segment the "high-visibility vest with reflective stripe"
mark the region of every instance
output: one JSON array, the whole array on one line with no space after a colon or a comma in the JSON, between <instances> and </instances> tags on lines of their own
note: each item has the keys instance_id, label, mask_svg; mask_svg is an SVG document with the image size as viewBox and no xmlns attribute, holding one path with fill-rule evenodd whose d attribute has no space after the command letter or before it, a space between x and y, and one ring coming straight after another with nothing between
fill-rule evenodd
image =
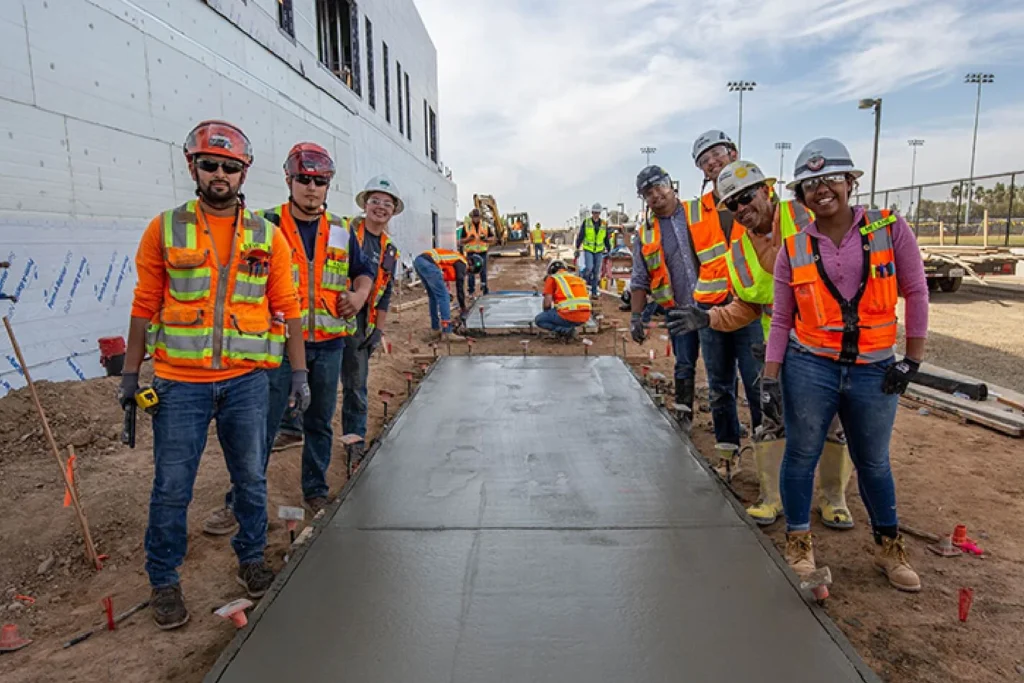
<instances>
[{"instance_id":1,"label":"high-visibility vest with reflective stripe","mask_svg":"<svg viewBox=\"0 0 1024 683\"><path fill-rule=\"evenodd\" d=\"M445 282L454 282L456 278L455 263L460 262L469 266L465 257L457 252L443 249L433 249L424 253L441 269L443 276Z\"/></svg>"},{"instance_id":2,"label":"high-visibility vest with reflective stripe","mask_svg":"<svg viewBox=\"0 0 1024 683\"><path fill-rule=\"evenodd\" d=\"M568 273L559 272L549 276L556 282L557 286L553 301L556 312L564 313L584 311L591 312L592 306L588 294L588 286L582 278Z\"/></svg>"},{"instance_id":3,"label":"high-visibility vest with reflective stripe","mask_svg":"<svg viewBox=\"0 0 1024 683\"><path fill-rule=\"evenodd\" d=\"M739 239L745 231L743 226L734 220L730 237L727 243L721 224L719 213L715 207L714 195L710 192L700 198L683 202L691 238L700 266L693 297L696 302L713 305L724 302L728 295L728 270L725 258L730 243Z\"/></svg>"},{"instance_id":4,"label":"high-visibility vest with reflective stripe","mask_svg":"<svg viewBox=\"0 0 1024 683\"><path fill-rule=\"evenodd\" d=\"M281 229L291 248L292 274L299 300L303 324L303 339L316 342L354 335L357 330L356 317L343 318L338 308L340 294L349 291L349 253L350 235L347 218L324 212L319 219L313 260L307 257L305 247L290 209L290 203L260 212Z\"/></svg>"},{"instance_id":5,"label":"high-visibility vest with reflective stripe","mask_svg":"<svg viewBox=\"0 0 1024 683\"><path fill-rule=\"evenodd\" d=\"M531 238L533 244L543 244L543 231L539 228L534 228L531 232Z\"/></svg>"},{"instance_id":6,"label":"high-visibility vest with reflective stripe","mask_svg":"<svg viewBox=\"0 0 1024 683\"><path fill-rule=\"evenodd\" d=\"M401 253L393 244L386 232L382 232L380 236L380 252L377 265L377 271L373 287L367 302L367 324L366 335L371 334L376 327L380 303L392 278L392 273L390 269L384 268L384 262L391 248L392 263L397 263ZM365 237L365 219L360 217L355 228L355 232L359 245L363 248Z\"/></svg>"},{"instance_id":7,"label":"high-visibility vest with reflective stripe","mask_svg":"<svg viewBox=\"0 0 1024 683\"><path fill-rule=\"evenodd\" d=\"M587 217L583 223L584 239L581 245L582 250L590 252L599 253L604 251L607 232L607 224L603 221L599 221L598 227L595 225L592 217Z\"/></svg>"},{"instance_id":8,"label":"high-visibility vest with reflective stripe","mask_svg":"<svg viewBox=\"0 0 1024 683\"><path fill-rule=\"evenodd\" d=\"M472 240L463 245L464 250L468 253L479 253L488 251L488 245L484 240L490 237L490 227L482 218L479 227L473 224L471 217L467 216L464 222L464 226L465 232L463 237Z\"/></svg>"},{"instance_id":9,"label":"high-visibility vest with reflective stripe","mask_svg":"<svg viewBox=\"0 0 1024 683\"><path fill-rule=\"evenodd\" d=\"M898 215L888 210L868 210L858 227L863 248L864 275L856 295L849 302L843 299L825 271L819 252L818 239L804 230L788 238L785 243L792 270L791 280L797 307L791 338L809 352L846 364L862 364L878 362L892 357L897 334L896 308L898 292L892 234L892 226Z\"/></svg>"},{"instance_id":10,"label":"high-visibility vest with reflective stripe","mask_svg":"<svg viewBox=\"0 0 1024 683\"><path fill-rule=\"evenodd\" d=\"M774 296L774 283L773 272L762 267L746 230L740 240L734 240L726 256L730 287L739 299L750 303L759 304L762 312L761 320L765 341L769 334ZM794 201L786 201L777 205L776 210L779 220L779 228L782 241L809 225L813 218L811 213L802 205Z\"/></svg>"},{"instance_id":11,"label":"high-visibility vest with reflective stripe","mask_svg":"<svg viewBox=\"0 0 1024 683\"><path fill-rule=\"evenodd\" d=\"M641 254L647 270L650 283L651 295L658 304L667 309L675 307L674 294L662 244L660 220L657 216L653 216L640 225Z\"/></svg>"},{"instance_id":12,"label":"high-visibility vest with reflective stripe","mask_svg":"<svg viewBox=\"0 0 1024 683\"><path fill-rule=\"evenodd\" d=\"M193 200L162 214L162 239L167 280L161 309L155 314L147 329L146 348L155 360L174 366L210 369L244 368L269 369L279 366L285 349L284 321L273 321L265 293L272 257L283 258L284 254L272 254L273 226L247 210L241 213L241 234L232 237L232 252L225 266L218 264L211 236L198 228L197 202Z\"/></svg>"}]
</instances>

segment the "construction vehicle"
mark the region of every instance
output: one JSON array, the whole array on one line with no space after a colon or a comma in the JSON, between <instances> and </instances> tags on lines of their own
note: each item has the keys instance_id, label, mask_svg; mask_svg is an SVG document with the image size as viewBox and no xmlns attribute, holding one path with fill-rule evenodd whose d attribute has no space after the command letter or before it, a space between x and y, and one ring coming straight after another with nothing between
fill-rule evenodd
<instances>
[{"instance_id":1,"label":"construction vehicle","mask_svg":"<svg viewBox=\"0 0 1024 683\"><path fill-rule=\"evenodd\" d=\"M523 231L511 230L499 212L496 201L492 195L480 195L474 194L474 206L482 213L482 218L492 229L496 237L496 243L488 251L489 256L504 256L527 257L530 252L528 223L523 223ZM524 214L513 214L513 216L528 216Z\"/></svg>"}]
</instances>

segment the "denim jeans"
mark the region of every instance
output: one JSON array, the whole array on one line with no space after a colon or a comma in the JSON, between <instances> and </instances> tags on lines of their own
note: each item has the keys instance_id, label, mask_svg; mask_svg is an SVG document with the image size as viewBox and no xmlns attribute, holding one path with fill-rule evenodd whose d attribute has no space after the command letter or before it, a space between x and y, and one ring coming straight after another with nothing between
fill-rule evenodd
<instances>
[{"instance_id":1,"label":"denim jeans","mask_svg":"<svg viewBox=\"0 0 1024 683\"><path fill-rule=\"evenodd\" d=\"M446 328L451 319L450 296L444 282L442 270L430 258L424 255L419 255L414 261L414 269L421 280L428 295L431 323L431 328L436 331L441 329L441 323L445 323Z\"/></svg>"},{"instance_id":2,"label":"denim jeans","mask_svg":"<svg viewBox=\"0 0 1024 683\"><path fill-rule=\"evenodd\" d=\"M562 318L553 307L542 312L536 316L534 323L540 328L548 331L568 333L582 324L569 322Z\"/></svg>"},{"instance_id":3,"label":"denim jeans","mask_svg":"<svg viewBox=\"0 0 1024 683\"><path fill-rule=\"evenodd\" d=\"M535 260L542 260L544 252L544 244L534 244L534 254Z\"/></svg>"},{"instance_id":4,"label":"denim jeans","mask_svg":"<svg viewBox=\"0 0 1024 683\"><path fill-rule=\"evenodd\" d=\"M159 408L153 418L154 450L154 476L145 541L146 569L153 588L179 583L178 569L187 551L187 514L201 457L206 446L209 424L215 418L217 435L236 496L233 505L240 529L230 542L241 564L262 560L266 544L267 498L264 457L268 395L268 372L257 370L222 382L192 383L155 378L153 386L159 398Z\"/></svg>"},{"instance_id":5,"label":"denim jeans","mask_svg":"<svg viewBox=\"0 0 1024 683\"><path fill-rule=\"evenodd\" d=\"M712 416L716 442L740 445L740 427L737 408L737 366L742 380L749 405L753 429L761 424L761 413L756 382L763 364L754 357L753 346L765 344L761 322L757 320L738 330L726 333L703 327L699 332L701 349L708 378ZM710 310L710 306L698 304L704 310Z\"/></svg>"},{"instance_id":6,"label":"denim jeans","mask_svg":"<svg viewBox=\"0 0 1024 683\"><path fill-rule=\"evenodd\" d=\"M838 413L845 435L850 456L856 469L859 490L873 527L894 527L898 524L894 482L890 466L889 446L898 404L898 395L882 393L882 385L887 369L894 363L894 359L863 365L844 365L810 353L790 344L786 353L781 374L786 441L786 448L780 473L781 495L789 531L809 530L815 471L833 417Z\"/></svg>"},{"instance_id":7,"label":"denim jeans","mask_svg":"<svg viewBox=\"0 0 1024 683\"><path fill-rule=\"evenodd\" d=\"M305 352L311 398L310 405L302 416L302 432L304 436L301 483L304 498L326 497L329 492L326 474L331 461L333 442L332 420L335 412L344 348L325 350L307 347ZM271 372L266 428L265 458L269 459L269 454L282 418L287 413L292 370L286 356L281 365Z\"/></svg>"},{"instance_id":8,"label":"denim jeans","mask_svg":"<svg viewBox=\"0 0 1024 683\"><path fill-rule=\"evenodd\" d=\"M675 358L674 380L692 380L695 375L695 368L700 354L700 340L698 332L691 332L686 334L671 336L670 338Z\"/></svg>"},{"instance_id":9,"label":"denim jeans","mask_svg":"<svg viewBox=\"0 0 1024 683\"><path fill-rule=\"evenodd\" d=\"M599 252L584 251L585 264L583 278L590 287L590 291L592 296L597 294L604 254Z\"/></svg>"},{"instance_id":10,"label":"denim jeans","mask_svg":"<svg viewBox=\"0 0 1024 683\"><path fill-rule=\"evenodd\" d=\"M343 389L342 414L343 434L357 434L365 438L367 426L368 404L368 394L367 387L370 352L369 348L361 350L357 347L365 340L366 318L365 309L358 317L359 328L357 334L347 338L343 356L341 374Z\"/></svg>"},{"instance_id":11,"label":"denim jeans","mask_svg":"<svg viewBox=\"0 0 1024 683\"><path fill-rule=\"evenodd\" d=\"M483 266L479 273L483 295L489 292L487 275L488 259L487 252L480 252L483 262ZM472 297L475 293L475 287L476 283L475 274L467 270L468 276L468 294Z\"/></svg>"}]
</instances>

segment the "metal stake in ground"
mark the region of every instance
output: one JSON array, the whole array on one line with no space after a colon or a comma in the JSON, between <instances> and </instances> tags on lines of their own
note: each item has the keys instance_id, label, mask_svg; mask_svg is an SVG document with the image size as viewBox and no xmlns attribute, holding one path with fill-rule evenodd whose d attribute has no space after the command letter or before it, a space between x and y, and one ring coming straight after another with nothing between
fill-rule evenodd
<instances>
[{"instance_id":1,"label":"metal stake in ground","mask_svg":"<svg viewBox=\"0 0 1024 683\"><path fill-rule=\"evenodd\" d=\"M484 312L484 306L480 306L479 311L481 319L481 330L485 332L486 328L485 329Z\"/></svg>"},{"instance_id":2,"label":"metal stake in ground","mask_svg":"<svg viewBox=\"0 0 1024 683\"><path fill-rule=\"evenodd\" d=\"M40 417L47 438L72 501L83 532L87 559L94 564L97 571L103 568L98 556L91 535L86 517L75 488L70 480L59 450L49 425L44 411L20 348L17 342L8 318L4 315L3 322L17 359L23 373L32 398Z\"/></svg>"}]
</instances>

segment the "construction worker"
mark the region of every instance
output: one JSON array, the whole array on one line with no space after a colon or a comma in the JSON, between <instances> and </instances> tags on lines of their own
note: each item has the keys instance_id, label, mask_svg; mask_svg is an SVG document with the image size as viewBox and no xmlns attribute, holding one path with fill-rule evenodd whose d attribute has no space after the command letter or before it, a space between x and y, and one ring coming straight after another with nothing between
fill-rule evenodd
<instances>
[{"instance_id":1,"label":"construction worker","mask_svg":"<svg viewBox=\"0 0 1024 683\"><path fill-rule=\"evenodd\" d=\"M332 420L335 411L346 338L357 332L356 314L363 306L371 290L373 271L365 264L359 244L346 219L325 211L329 185L335 174L335 165L326 149L312 142L301 142L291 148L283 165L285 183L289 190L288 203L260 212L286 238L291 257L291 273L300 305L306 362L309 368L310 402L305 411L286 411L287 382L290 371L287 359L270 375L269 404L267 414L265 466L275 445L278 429L283 426L303 442L301 484L305 504L314 515L327 505L329 490L326 475L332 456L333 434ZM224 507L214 511L204 522L203 531L216 535L230 533L235 523L232 500L237 500L237 492L228 492Z\"/></svg>"},{"instance_id":2,"label":"construction worker","mask_svg":"<svg viewBox=\"0 0 1024 683\"><path fill-rule=\"evenodd\" d=\"M464 341L465 338L452 332L451 322L450 296L445 283L454 281L461 316L465 317L468 313L465 297L465 282L467 271L481 272L485 258L478 253L471 253L465 256L454 251L443 249L432 249L418 255L413 263L414 269L421 280L428 295L431 320L432 339L444 341Z\"/></svg>"},{"instance_id":3,"label":"construction worker","mask_svg":"<svg viewBox=\"0 0 1024 683\"><path fill-rule=\"evenodd\" d=\"M284 401L297 410L305 409L310 395L301 336L300 312L291 279L290 255L286 240L272 225L245 208L241 189L253 160L251 143L239 128L225 121L202 121L187 135L183 148L198 198L154 217L143 234L136 255L137 274L124 369L118 396L123 408L135 401L141 362L147 351L153 359L158 408L153 418L154 475L145 545L154 619L159 629L174 629L189 621L177 571L187 552L187 513L210 422L216 418L218 438L236 494L234 508L240 524L232 544L240 563L236 578L251 597L262 597L275 577L265 561L267 498L264 457L270 376L287 350Z\"/></svg>"},{"instance_id":4,"label":"construction worker","mask_svg":"<svg viewBox=\"0 0 1024 683\"><path fill-rule=\"evenodd\" d=\"M920 591L921 581L911 566L899 527L889 447L899 399L924 358L928 311L928 293L922 260L914 236L904 219L894 212L849 205L861 173L844 145L836 140L822 137L807 144L796 159L793 181L787 186L815 217L805 229L787 238L776 260L773 313L761 390L767 413L783 413L787 438L780 479L787 531L786 560L799 576L816 569L809 523L815 467L834 416L839 414L858 476L858 484L878 547L874 562L893 587L908 592ZM897 294L905 296L906 355L898 361L893 355L897 336Z\"/></svg>"},{"instance_id":5,"label":"construction worker","mask_svg":"<svg viewBox=\"0 0 1024 683\"><path fill-rule=\"evenodd\" d=\"M719 332L732 332L760 319L765 343L768 337L774 293L773 275L776 256L784 240L808 225L814 217L804 206L794 201L780 202L772 190L777 179L766 177L757 165L741 160L730 163L719 174L717 185L721 196L720 205L733 212L737 221L747 228L742 238L733 242L726 256L731 291L736 295L729 303L706 311L694 306L670 310L667 316L667 327L671 334L684 334L708 327ZM783 422L763 414L761 426L754 438L754 453L760 488L759 501L746 511L757 524L766 525L774 523L783 510L779 490L779 472L785 447ZM818 467L821 496L819 508L824 525L839 529L853 528L854 522L845 500L845 492L852 470L839 420L834 419Z\"/></svg>"},{"instance_id":6,"label":"construction worker","mask_svg":"<svg viewBox=\"0 0 1024 683\"><path fill-rule=\"evenodd\" d=\"M470 212L464 222L464 229L460 243L466 256L470 254L477 254L481 256L482 265L478 271L480 278L482 290L482 294L487 295L489 291L487 280L487 254L489 245L494 243L495 237L489 224L482 220L482 215L480 209L474 208ZM470 270L468 281L469 296L474 296L476 289L475 271Z\"/></svg>"},{"instance_id":7,"label":"construction worker","mask_svg":"<svg viewBox=\"0 0 1024 683\"><path fill-rule=\"evenodd\" d=\"M638 343L643 343L647 335L646 326L657 307L667 310L680 306L691 306L694 302L694 290L698 281L699 265L682 205L668 173L659 166L653 165L643 169L636 178L636 191L649 209L649 214L638 226L638 238L634 240L632 269L630 282L631 336ZM676 406L684 415L684 428L692 422L695 368L699 355L699 340L697 332L671 334L670 338L675 358L674 377ZM648 307L648 292L653 300L653 306Z\"/></svg>"},{"instance_id":8,"label":"construction worker","mask_svg":"<svg viewBox=\"0 0 1024 683\"><path fill-rule=\"evenodd\" d=\"M700 268L693 297L698 307L707 312L729 302L728 269L725 257L732 243L742 238L746 231L727 208L719 206L720 198L717 186L717 178L724 167L737 159L736 147L724 131L710 130L698 137L693 145L692 156L695 164L704 174L704 185L711 181L712 189L697 199L684 202L684 209ZM763 334L759 324L755 321L732 332L722 332L706 327L698 332L708 379L712 417L720 469L730 473L738 471L741 430L737 410L737 366L747 395L753 431L761 424L761 411L757 399L757 378L761 363L755 358L754 347L763 345Z\"/></svg>"},{"instance_id":9,"label":"construction worker","mask_svg":"<svg viewBox=\"0 0 1024 683\"><path fill-rule=\"evenodd\" d=\"M599 202L592 205L591 216L585 219L577 235L574 258L578 260L580 250L584 255L584 267L582 275L590 287L591 298L595 300L598 296L598 289L600 276L604 255L610 252L609 232L607 222L600 219L603 208Z\"/></svg>"},{"instance_id":10,"label":"construction worker","mask_svg":"<svg viewBox=\"0 0 1024 683\"><path fill-rule=\"evenodd\" d=\"M342 405L342 424L344 434L358 435L365 439L368 413L367 386L370 356L380 343L390 303L396 266L400 255L387 233L389 220L405 209L397 186L385 175L373 177L356 197L356 203L366 214L352 222L352 229L368 262L375 270L374 284L366 305L357 316L358 329L356 334L347 338L342 365L343 400ZM365 453L365 442L346 445L347 464L350 477L359 466Z\"/></svg>"},{"instance_id":11,"label":"construction worker","mask_svg":"<svg viewBox=\"0 0 1024 683\"><path fill-rule=\"evenodd\" d=\"M587 284L583 279L568 272L566 264L560 260L555 260L548 266L543 293L543 311L535 317L534 323L540 328L552 332L557 336L564 339L571 339L575 337L579 327L589 321L591 314L591 303L587 295Z\"/></svg>"},{"instance_id":12,"label":"construction worker","mask_svg":"<svg viewBox=\"0 0 1024 683\"><path fill-rule=\"evenodd\" d=\"M533 245L535 261L543 260L544 248L544 244L545 236L540 223L538 222L531 232L531 241Z\"/></svg>"}]
</instances>

